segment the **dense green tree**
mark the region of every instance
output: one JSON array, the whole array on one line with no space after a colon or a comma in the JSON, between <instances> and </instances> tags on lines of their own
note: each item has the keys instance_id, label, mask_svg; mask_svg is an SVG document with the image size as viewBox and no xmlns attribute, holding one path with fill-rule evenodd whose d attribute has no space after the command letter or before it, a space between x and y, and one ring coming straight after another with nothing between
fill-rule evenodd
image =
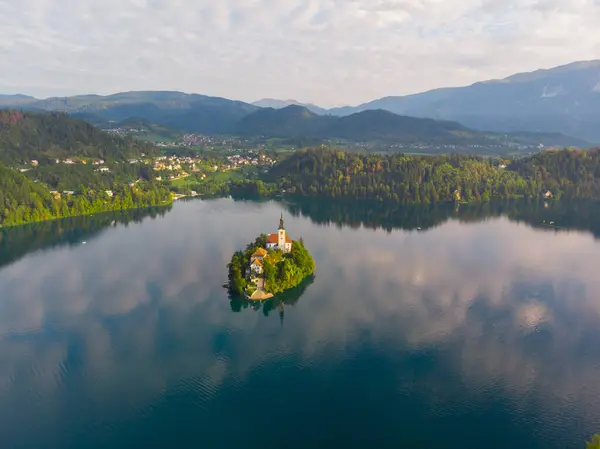
<instances>
[{"instance_id":1,"label":"dense green tree","mask_svg":"<svg viewBox=\"0 0 600 449\"><path fill-rule=\"evenodd\" d=\"M229 272L229 287L230 291L239 295L243 294L246 288L247 284L245 277L246 265L246 259L244 253L241 251L237 251L233 256L228 266Z\"/></svg>"}]
</instances>

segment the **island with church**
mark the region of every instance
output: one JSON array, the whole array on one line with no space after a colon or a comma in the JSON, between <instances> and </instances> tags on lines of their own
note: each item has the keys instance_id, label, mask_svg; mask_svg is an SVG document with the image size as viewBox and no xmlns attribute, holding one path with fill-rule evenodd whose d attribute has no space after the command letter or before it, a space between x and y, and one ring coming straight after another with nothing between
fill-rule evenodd
<instances>
[{"instance_id":1,"label":"island with church","mask_svg":"<svg viewBox=\"0 0 600 449\"><path fill-rule=\"evenodd\" d=\"M229 272L229 280L228 287L231 293L244 296L250 300L262 301L300 285L303 281L314 274L316 268L314 260L304 246L303 240L294 241L287 235L282 213L277 233L260 235L255 241L247 245L245 250L235 252L228 266Z\"/></svg>"}]
</instances>

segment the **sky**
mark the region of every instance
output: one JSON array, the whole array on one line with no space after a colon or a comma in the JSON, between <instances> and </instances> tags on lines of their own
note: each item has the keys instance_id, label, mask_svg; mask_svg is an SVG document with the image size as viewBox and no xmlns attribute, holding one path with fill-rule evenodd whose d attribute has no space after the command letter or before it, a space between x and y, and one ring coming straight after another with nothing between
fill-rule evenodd
<instances>
[{"instance_id":1,"label":"sky","mask_svg":"<svg viewBox=\"0 0 600 449\"><path fill-rule=\"evenodd\" d=\"M438 87L465 85L478 81L600 57L600 0L0 0L0 94L25 93L40 97L93 93L106 94L131 90L177 90L251 101L266 97L297 100L329 107L360 103L385 96L415 93Z\"/></svg>"}]
</instances>

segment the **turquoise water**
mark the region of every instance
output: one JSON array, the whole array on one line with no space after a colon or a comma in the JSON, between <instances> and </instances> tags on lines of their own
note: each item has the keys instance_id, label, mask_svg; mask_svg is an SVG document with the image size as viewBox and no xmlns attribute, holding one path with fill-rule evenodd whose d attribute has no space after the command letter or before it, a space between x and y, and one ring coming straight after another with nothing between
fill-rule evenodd
<instances>
[{"instance_id":1,"label":"turquoise water","mask_svg":"<svg viewBox=\"0 0 600 449\"><path fill-rule=\"evenodd\" d=\"M595 236L600 224L591 206L531 205L418 208L401 209L368 205L307 202L299 204L258 203L217 200L179 203L170 210L143 211L115 217L105 215L6 230L0 234L0 447L5 448L272 448L340 447L349 448L583 448L591 434L600 430L600 245ZM262 232L274 232L282 210L292 238L302 238L318 264L315 278L283 297L260 306L229 298L225 289L227 263L232 253Z\"/></svg>"}]
</instances>

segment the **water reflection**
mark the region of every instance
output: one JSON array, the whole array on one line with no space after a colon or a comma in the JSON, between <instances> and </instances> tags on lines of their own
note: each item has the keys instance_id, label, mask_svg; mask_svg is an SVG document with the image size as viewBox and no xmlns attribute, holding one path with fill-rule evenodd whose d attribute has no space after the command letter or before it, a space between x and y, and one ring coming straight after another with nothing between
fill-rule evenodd
<instances>
[{"instance_id":1,"label":"water reflection","mask_svg":"<svg viewBox=\"0 0 600 449\"><path fill-rule=\"evenodd\" d=\"M296 216L309 217L314 223L358 228L383 229L389 232L396 229L411 230L427 230L439 226L452 219L467 223L505 216L514 221L526 223L537 228L558 231L571 229L589 231L596 237L600 237L600 201L582 201L562 202L512 201L465 204L444 203L432 205L400 205L361 201L339 201L331 200L297 199L284 202L289 212Z\"/></svg>"},{"instance_id":2,"label":"water reflection","mask_svg":"<svg viewBox=\"0 0 600 449\"><path fill-rule=\"evenodd\" d=\"M399 229L392 218L384 222L390 233L364 228L365 217L348 209L332 211L358 226L316 226L316 216L332 219L306 210L285 222L293 238L303 237L318 266L317 276L288 297L262 304L254 314L250 305L232 301L222 287L227 278L226 265L232 253L256 235L276 227L281 209L279 204L223 201L181 203L160 219L107 230L87 245L61 246L17 260L0 270L0 423L0 447L104 447L167 446L177 434L179 447L237 447L305 447L332 440L347 447L363 447L377 434L379 447L431 447L443 433L449 448L575 448L600 427L597 407L600 400L600 294L600 247L587 232L542 232L503 216L489 219L436 221L429 212L418 213L417 227L438 226L421 233ZM256 428L256 407L278 422L275 433Z\"/></svg>"},{"instance_id":3,"label":"water reflection","mask_svg":"<svg viewBox=\"0 0 600 449\"><path fill-rule=\"evenodd\" d=\"M153 219L164 216L171 208L171 206L164 206L107 213L49 221L8 228L0 228L0 267L7 265L32 252L64 245L76 245L96 237L105 229L112 226L124 225L126 226L130 223L139 223L148 217Z\"/></svg>"},{"instance_id":4,"label":"water reflection","mask_svg":"<svg viewBox=\"0 0 600 449\"><path fill-rule=\"evenodd\" d=\"M286 291L266 301L249 301L243 296L229 293L231 311L238 313L243 310L250 309L257 311L261 310L266 318L271 312L276 310L279 314L282 324L285 314L285 306L292 307L296 305L309 286L314 283L315 276L311 275L295 288Z\"/></svg>"}]
</instances>

